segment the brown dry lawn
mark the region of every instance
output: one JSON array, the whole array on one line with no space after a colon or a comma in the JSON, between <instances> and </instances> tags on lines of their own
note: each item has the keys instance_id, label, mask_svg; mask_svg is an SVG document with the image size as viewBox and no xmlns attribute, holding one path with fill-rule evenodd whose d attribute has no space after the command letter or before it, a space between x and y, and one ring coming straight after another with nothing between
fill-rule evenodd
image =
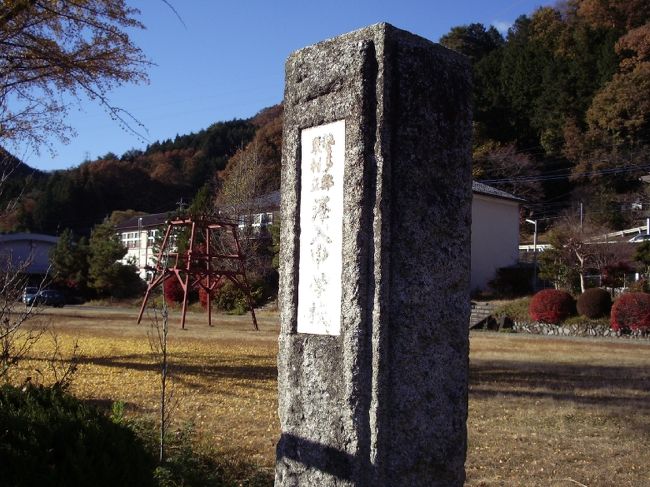
<instances>
[{"instance_id":1,"label":"brown dry lawn","mask_svg":"<svg viewBox=\"0 0 650 487\"><path fill-rule=\"evenodd\" d=\"M506 334L478 333L471 335L469 439L467 467L467 486L650 486L650 342L596 339L565 339ZM279 435L276 389L277 313L259 313L261 332L252 332L248 318L219 315L210 329L201 313L189 313L186 331L180 330L177 315L172 315L170 339L176 408L174 418L177 427L192 423L199 448L251 462L270 474L273 468L275 443ZM128 414L155 417L159 383L147 340L147 324L135 325L135 310L106 310L73 307L46 311L42 318L51 322L68 350L74 340L79 340L80 366L70 390L78 396L108 406L115 400L125 401ZM33 366L44 369L41 359L49 344L44 339L33 352L32 369L19 372L33 375Z\"/></svg>"}]
</instances>

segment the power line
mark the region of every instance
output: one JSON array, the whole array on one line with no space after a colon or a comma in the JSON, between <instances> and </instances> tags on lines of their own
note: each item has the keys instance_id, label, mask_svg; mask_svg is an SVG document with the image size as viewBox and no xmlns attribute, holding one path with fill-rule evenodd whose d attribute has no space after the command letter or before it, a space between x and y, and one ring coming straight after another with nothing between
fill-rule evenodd
<instances>
[{"instance_id":1,"label":"power line","mask_svg":"<svg viewBox=\"0 0 650 487\"><path fill-rule=\"evenodd\" d=\"M589 177L599 175L603 175L620 174L635 171L645 171L650 170L650 164L642 164L644 165L631 166L605 169L601 170L577 173L565 172L564 174L535 176L527 176L511 178L487 179L479 180L479 182L486 184L505 183L530 182L549 181L565 179L571 176L574 177Z\"/></svg>"}]
</instances>

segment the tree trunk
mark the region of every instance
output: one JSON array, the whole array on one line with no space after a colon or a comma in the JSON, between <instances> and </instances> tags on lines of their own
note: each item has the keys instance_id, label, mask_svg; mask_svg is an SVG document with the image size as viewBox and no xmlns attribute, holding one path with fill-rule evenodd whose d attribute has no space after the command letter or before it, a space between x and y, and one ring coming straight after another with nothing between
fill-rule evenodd
<instances>
[{"instance_id":1,"label":"tree trunk","mask_svg":"<svg viewBox=\"0 0 650 487\"><path fill-rule=\"evenodd\" d=\"M580 264L579 269L579 273L581 292L584 293L585 291L585 280L584 275L585 261L585 257L580 255L577 251L576 256Z\"/></svg>"}]
</instances>

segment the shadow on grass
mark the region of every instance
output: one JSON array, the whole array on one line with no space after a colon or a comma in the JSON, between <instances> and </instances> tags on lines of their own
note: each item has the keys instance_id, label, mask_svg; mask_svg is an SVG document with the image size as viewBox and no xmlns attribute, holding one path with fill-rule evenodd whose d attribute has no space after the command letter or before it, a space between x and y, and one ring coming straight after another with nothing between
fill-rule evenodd
<instances>
[{"instance_id":1,"label":"shadow on grass","mask_svg":"<svg viewBox=\"0 0 650 487\"><path fill-rule=\"evenodd\" d=\"M158 487L182 486L187 487L233 487L237 486L258 487L269 487L273 485L274 479L274 469L262 467L251 462L246 454L237 451L231 452L216 450L210 447L200 446L193 441L193 426L189 422L181 428L170 433L166 442L166 460L154 471ZM157 453L159 446L159 440L157 424L149 420L137 420L131 423L133 429L144 442L152 453Z\"/></svg>"},{"instance_id":2,"label":"shadow on grass","mask_svg":"<svg viewBox=\"0 0 650 487\"><path fill-rule=\"evenodd\" d=\"M236 486L259 487L271 487L274 483L274 471L267 469L263 469L240 459L234 460L225 456L209 455L192 450L186 450L178 454L170 456L164 465L158 468L156 472L156 478L160 487L173 486L200 487L232 487Z\"/></svg>"},{"instance_id":3,"label":"shadow on grass","mask_svg":"<svg viewBox=\"0 0 650 487\"><path fill-rule=\"evenodd\" d=\"M643 367L617 366L562 365L535 362L490 361L472 360L470 367L470 395L475 398L486 398L498 395L536 399L550 399L588 405L620 408L650 413L650 369Z\"/></svg>"},{"instance_id":4,"label":"shadow on grass","mask_svg":"<svg viewBox=\"0 0 650 487\"><path fill-rule=\"evenodd\" d=\"M111 411L115 402L113 399L101 398L93 398L89 399L79 399L84 403L100 410L109 415ZM135 403L131 402L122 402L125 410L136 412L140 412L145 409Z\"/></svg>"},{"instance_id":5,"label":"shadow on grass","mask_svg":"<svg viewBox=\"0 0 650 487\"><path fill-rule=\"evenodd\" d=\"M277 376L277 365L250 365L222 363L192 364L177 362L172 358L170 362L174 375L178 378L183 375L198 376L217 379L221 378L259 380L264 381L275 380ZM107 357L98 357L82 356L75 359L77 365L91 365L115 368L121 368L146 372L158 372L159 366L152 361L150 354L129 354ZM45 360L38 357L29 357L33 361L40 361ZM252 357L257 361L261 357Z\"/></svg>"}]
</instances>

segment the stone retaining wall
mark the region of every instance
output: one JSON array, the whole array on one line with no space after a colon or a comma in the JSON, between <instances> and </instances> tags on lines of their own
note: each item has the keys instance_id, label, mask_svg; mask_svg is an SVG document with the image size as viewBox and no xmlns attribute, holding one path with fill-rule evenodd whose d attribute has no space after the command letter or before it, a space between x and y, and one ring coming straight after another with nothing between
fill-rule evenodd
<instances>
[{"instance_id":1,"label":"stone retaining wall","mask_svg":"<svg viewBox=\"0 0 650 487\"><path fill-rule=\"evenodd\" d=\"M650 333L647 331L634 331L623 333L612 330L608 325L600 324L583 324L557 325L542 323L517 322L515 321L511 331L518 333L526 333L543 335L560 336L593 337L608 337L629 338L650 340Z\"/></svg>"}]
</instances>

